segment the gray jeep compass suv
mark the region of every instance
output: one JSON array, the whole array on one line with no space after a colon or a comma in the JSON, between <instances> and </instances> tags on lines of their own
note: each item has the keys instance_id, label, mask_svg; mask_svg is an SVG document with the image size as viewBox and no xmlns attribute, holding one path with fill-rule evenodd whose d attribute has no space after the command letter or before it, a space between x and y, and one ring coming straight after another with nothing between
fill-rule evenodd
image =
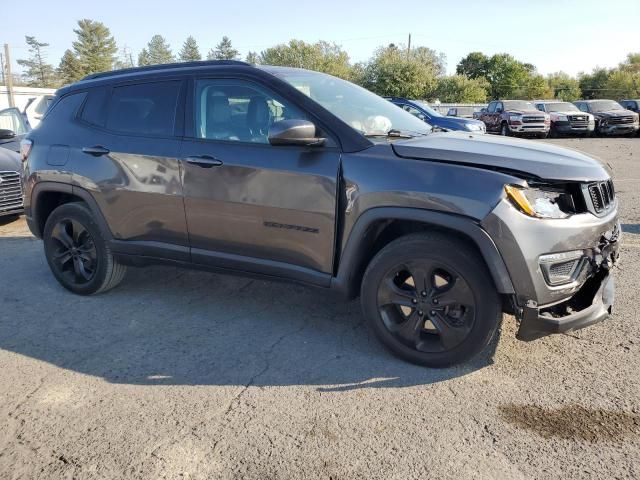
<instances>
[{"instance_id":1,"label":"gray jeep compass suv","mask_svg":"<svg viewBox=\"0 0 640 480\"><path fill-rule=\"evenodd\" d=\"M127 267L158 263L291 280L338 291L347 299L360 295L365 319L383 343L403 359L429 366L443 366L467 360L488 345L506 311L515 315L522 340L580 328L607 318L613 301L612 267L617 258L618 235L617 201L610 176L598 161L573 151L522 140L466 133L431 133L430 126L387 101L349 82L311 71L220 61L153 66L92 75L57 92L57 98L40 125L22 143L26 214L31 231L43 240L45 255L55 278L66 288L83 296L103 292L120 283Z\"/></svg>"}]
</instances>

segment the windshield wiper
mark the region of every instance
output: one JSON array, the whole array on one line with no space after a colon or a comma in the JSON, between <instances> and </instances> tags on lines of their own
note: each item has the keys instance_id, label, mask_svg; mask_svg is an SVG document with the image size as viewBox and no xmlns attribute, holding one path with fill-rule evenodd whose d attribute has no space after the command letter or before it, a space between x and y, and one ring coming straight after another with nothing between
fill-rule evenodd
<instances>
[{"instance_id":1,"label":"windshield wiper","mask_svg":"<svg viewBox=\"0 0 640 480\"><path fill-rule=\"evenodd\" d=\"M391 129L385 133L364 133L365 137L396 138L412 138L419 135L423 136L428 134L426 133L411 131L403 131L396 129Z\"/></svg>"}]
</instances>

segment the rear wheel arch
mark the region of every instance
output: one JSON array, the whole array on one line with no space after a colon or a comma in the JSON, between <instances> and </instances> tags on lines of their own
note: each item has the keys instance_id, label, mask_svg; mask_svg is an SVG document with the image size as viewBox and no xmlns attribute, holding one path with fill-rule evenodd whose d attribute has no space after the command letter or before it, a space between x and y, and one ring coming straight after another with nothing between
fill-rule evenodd
<instances>
[{"instance_id":1,"label":"rear wheel arch","mask_svg":"<svg viewBox=\"0 0 640 480\"><path fill-rule=\"evenodd\" d=\"M471 246L479 255L488 268L498 292L503 295L514 295L514 289L505 264L493 241L485 231L471 219L462 216L433 211L393 207L381 207L368 210L361 215L352 229L339 261L336 275L332 280L332 287L348 298L354 298L359 294L363 275L369 263L379 251L391 242L403 236L419 232L437 232L455 237Z\"/></svg>"},{"instance_id":2,"label":"rear wheel arch","mask_svg":"<svg viewBox=\"0 0 640 480\"><path fill-rule=\"evenodd\" d=\"M98 204L90 193L84 189L67 184L52 182L42 182L35 185L31 194L30 210L26 213L31 219L31 224L35 231L33 232L38 238L42 237L47 220L52 212L61 205L74 202L81 202L85 203L91 212L106 238L111 240L112 236L107 223L101 213Z\"/></svg>"}]
</instances>

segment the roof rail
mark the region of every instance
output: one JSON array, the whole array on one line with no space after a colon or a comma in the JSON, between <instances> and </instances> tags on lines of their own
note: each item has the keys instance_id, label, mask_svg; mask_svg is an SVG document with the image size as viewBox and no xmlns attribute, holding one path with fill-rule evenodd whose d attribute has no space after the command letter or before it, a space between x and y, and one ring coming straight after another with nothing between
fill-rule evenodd
<instances>
[{"instance_id":1,"label":"roof rail","mask_svg":"<svg viewBox=\"0 0 640 480\"><path fill-rule=\"evenodd\" d=\"M122 69L96 73L85 76L82 80L88 80L100 78L104 78L114 76L125 75L131 73L169 69L175 68L194 67L233 65L244 66L253 66L246 62L234 60L209 60L205 61L180 62L165 64L160 64Z\"/></svg>"}]
</instances>

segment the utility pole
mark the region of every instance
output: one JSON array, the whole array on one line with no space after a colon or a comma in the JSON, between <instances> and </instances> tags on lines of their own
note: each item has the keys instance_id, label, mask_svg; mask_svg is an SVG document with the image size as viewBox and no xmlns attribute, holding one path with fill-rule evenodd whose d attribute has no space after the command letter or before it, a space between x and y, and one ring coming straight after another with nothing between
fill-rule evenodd
<instances>
[{"instance_id":1,"label":"utility pole","mask_svg":"<svg viewBox=\"0 0 640 480\"><path fill-rule=\"evenodd\" d=\"M6 83L8 92L9 106L11 107L15 107L14 97L13 92L13 80L11 70L11 61L9 48L9 44L4 44L4 48L6 65Z\"/></svg>"},{"instance_id":2,"label":"utility pole","mask_svg":"<svg viewBox=\"0 0 640 480\"><path fill-rule=\"evenodd\" d=\"M411 33L409 33L408 38L407 56L408 58L410 57L411 49Z\"/></svg>"},{"instance_id":3,"label":"utility pole","mask_svg":"<svg viewBox=\"0 0 640 480\"><path fill-rule=\"evenodd\" d=\"M5 83L4 61L4 57L2 52L0 52L0 85L4 85Z\"/></svg>"}]
</instances>

